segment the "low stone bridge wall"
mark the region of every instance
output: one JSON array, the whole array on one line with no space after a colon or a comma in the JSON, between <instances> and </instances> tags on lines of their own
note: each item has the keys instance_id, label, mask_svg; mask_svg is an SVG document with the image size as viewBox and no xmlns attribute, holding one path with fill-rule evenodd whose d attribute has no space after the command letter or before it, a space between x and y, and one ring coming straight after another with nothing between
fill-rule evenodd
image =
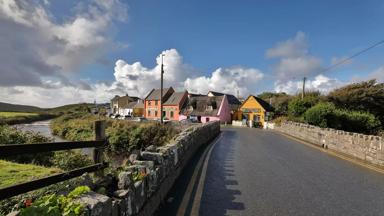
<instances>
[{"instance_id":1,"label":"low stone bridge wall","mask_svg":"<svg viewBox=\"0 0 384 216\"><path fill-rule=\"evenodd\" d=\"M220 122L210 122L205 124L193 126L185 130L176 138L174 142L162 147L148 149L140 153L139 160L133 160L132 165L125 170L119 173L118 190L114 192L114 197L110 197L92 192L82 196L77 200L87 205L88 215L111 215L115 216L120 215L151 215L156 211L160 204L164 199L185 166L201 146L207 144L216 138L220 131ZM134 177L142 174L144 177L138 180Z\"/></svg>"},{"instance_id":2,"label":"low stone bridge wall","mask_svg":"<svg viewBox=\"0 0 384 216\"><path fill-rule=\"evenodd\" d=\"M378 136L367 135L326 128L322 128L306 124L291 122L285 122L279 126L275 125L275 130L279 131L294 137L307 141L311 143L333 151L374 165L384 167L384 159L383 138Z\"/></svg>"}]
</instances>

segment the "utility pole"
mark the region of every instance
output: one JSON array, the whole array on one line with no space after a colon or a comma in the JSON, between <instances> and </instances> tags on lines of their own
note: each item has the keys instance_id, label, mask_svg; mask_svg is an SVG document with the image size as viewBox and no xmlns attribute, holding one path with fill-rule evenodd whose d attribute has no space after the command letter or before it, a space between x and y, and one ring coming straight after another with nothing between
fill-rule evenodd
<instances>
[{"instance_id":1,"label":"utility pole","mask_svg":"<svg viewBox=\"0 0 384 216\"><path fill-rule=\"evenodd\" d=\"M164 55L162 52L161 57L161 88L160 92L161 90L160 101L160 117L161 115L160 123L163 124L163 78L164 70L163 59Z\"/></svg>"},{"instance_id":2,"label":"utility pole","mask_svg":"<svg viewBox=\"0 0 384 216\"><path fill-rule=\"evenodd\" d=\"M302 94L302 100L304 98L305 94L305 87L306 77L304 77L303 80Z\"/></svg>"}]
</instances>

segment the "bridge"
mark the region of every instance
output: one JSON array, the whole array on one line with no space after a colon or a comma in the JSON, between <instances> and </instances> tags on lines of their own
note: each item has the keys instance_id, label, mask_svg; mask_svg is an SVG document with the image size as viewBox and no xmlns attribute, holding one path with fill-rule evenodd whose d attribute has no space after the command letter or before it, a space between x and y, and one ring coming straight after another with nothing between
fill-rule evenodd
<instances>
[{"instance_id":1,"label":"bridge","mask_svg":"<svg viewBox=\"0 0 384 216\"><path fill-rule=\"evenodd\" d=\"M273 131L245 128L223 127L221 135L211 144L206 148L201 150L189 164L169 194L165 203L159 211L157 215L298 215L384 215L384 174L336 157L307 144L287 137Z\"/></svg>"}]
</instances>

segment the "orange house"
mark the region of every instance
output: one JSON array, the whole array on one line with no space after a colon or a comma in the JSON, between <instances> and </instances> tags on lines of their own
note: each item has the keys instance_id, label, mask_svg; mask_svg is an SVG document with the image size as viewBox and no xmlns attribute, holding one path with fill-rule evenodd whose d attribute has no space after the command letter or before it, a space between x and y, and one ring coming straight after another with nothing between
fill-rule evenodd
<instances>
[{"instance_id":1,"label":"orange house","mask_svg":"<svg viewBox=\"0 0 384 216\"><path fill-rule=\"evenodd\" d=\"M153 89L144 100L144 108L145 112L144 113L144 117L150 119L160 119L161 117L160 113L161 107L160 105L161 101L161 89ZM172 87L168 88L164 88L163 91L163 95L162 100L165 101L174 93L174 91ZM165 113L163 110L163 117Z\"/></svg>"},{"instance_id":2,"label":"orange house","mask_svg":"<svg viewBox=\"0 0 384 216\"><path fill-rule=\"evenodd\" d=\"M175 92L164 102L163 107L164 112L166 119L172 120L174 121L178 121L181 110L186 102L187 101L188 93L189 92L186 91L182 92Z\"/></svg>"}]
</instances>

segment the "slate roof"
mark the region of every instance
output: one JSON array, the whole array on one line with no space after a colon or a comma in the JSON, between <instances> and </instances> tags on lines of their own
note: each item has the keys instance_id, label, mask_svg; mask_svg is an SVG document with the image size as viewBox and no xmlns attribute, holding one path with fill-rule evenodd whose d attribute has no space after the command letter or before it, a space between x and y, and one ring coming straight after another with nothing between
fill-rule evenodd
<instances>
[{"instance_id":1,"label":"slate roof","mask_svg":"<svg viewBox=\"0 0 384 216\"><path fill-rule=\"evenodd\" d=\"M160 100L161 90L162 89L153 89L148 95L145 99L146 100ZM163 98L169 91L174 92L173 88L171 87L169 88L163 88Z\"/></svg>"},{"instance_id":2,"label":"slate roof","mask_svg":"<svg viewBox=\"0 0 384 216\"><path fill-rule=\"evenodd\" d=\"M221 96L226 95L227 97L228 102L231 108L231 110L237 110L240 106L242 104L236 96L230 94L226 94L218 92L210 91L209 93L208 91L208 95L210 93L215 96Z\"/></svg>"},{"instance_id":3,"label":"slate roof","mask_svg":"<svg viewBox=\"0 0 384 216\"><path fill-rule=\"evenodd\" d=\"M165 101L163 105L178 105L180 104L182 99L183 99L183 97L186 93L186 91L182 92L175 92Z\"/></svg>"},{"instance_id":4,"label":"slate roof","mask_svg":"<svg viewBox=\"0 0 384 216\"><path fill-rule=\"evenodd\" d=\"M218 114L219 109L223 99L224 99L224 96L211 96L213 97L205 96L195 96L197 97L192 97L188 99L187 106L183 109L181 113L188 116L192 115L197 116L217 116ZM212 106L212 110L208 109L207 110L208 106ZM193 109L190 108L192 107Z\"/></svg>"}]
</instances>

